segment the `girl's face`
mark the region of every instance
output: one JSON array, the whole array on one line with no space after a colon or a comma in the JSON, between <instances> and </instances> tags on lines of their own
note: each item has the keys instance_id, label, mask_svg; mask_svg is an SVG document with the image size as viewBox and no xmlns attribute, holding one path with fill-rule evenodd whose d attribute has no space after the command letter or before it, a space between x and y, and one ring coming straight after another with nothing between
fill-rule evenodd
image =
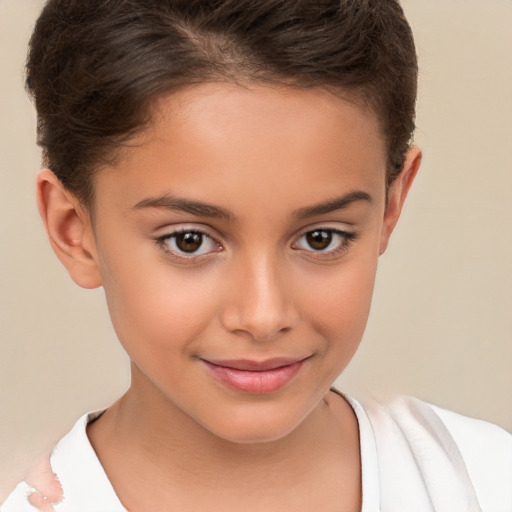
<instances>
[{"instance_id":1,"label":"girl's face","mask_svg":"<svg viewBox=\"0 0 512 512\"><path fill-rule=\"evenodd\" d=\"M318 90L261 87L243 88L226 84L205 84L161 99L156 106L154 121L142 137L126 150L112 169L105 169L95 176L94 222L86 226L92 257L101 277L114 327L133 363L134 383L150 402L155 396L177 414L184 414L216 436L239 443L280 439L300 424L317 406L351 358L360 342L368 315L378 257L384 249L400 209L406 187L397 186L390 190L390 203L397 206L385 209L385 147L374 115L353 104Z\"/></svg>"}]
</instances>

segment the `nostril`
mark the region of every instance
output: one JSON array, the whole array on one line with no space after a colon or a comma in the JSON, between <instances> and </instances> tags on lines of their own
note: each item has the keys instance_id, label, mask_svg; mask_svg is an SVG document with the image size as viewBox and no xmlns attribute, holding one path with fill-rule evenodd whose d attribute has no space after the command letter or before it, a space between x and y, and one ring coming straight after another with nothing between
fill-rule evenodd
<instances>
[{"instance_id":1,"label":"nostril","mask_svg":"<svg viewBox=\"0 0 512 512\"><path fill-rule=\"evenodd\" d=\"M298 315L296 310L295 298L289 293L289 288L283 280L285 273L276 261L269 259L268 254L256 254L254 251L237 261L230 276L232 286L230 295L226 287L225 303L221 313L221 321L225 329L238 335L248 336L257 341L268 341L279 335L289 332L297 323ZM242 288L239 283L245 283Z\"/></svg>"},{"instance_id":2,"label":"nostril","mask_svg":"<svg viewBox=\"0 0 512 512\"><path fill-rule=\"evenodd\" d=\"M297 315L282 311L277 315L275 311L271 314L263 315L261 311L256 315L251 315L246 311L242 311L236 308L233 308L228 311L224 311L222 317L221 321L225 329L237 335L249 337L255 341L264 342L270 341L276 337L290 332L296 324Z\"/></svg>"}]
</instances>

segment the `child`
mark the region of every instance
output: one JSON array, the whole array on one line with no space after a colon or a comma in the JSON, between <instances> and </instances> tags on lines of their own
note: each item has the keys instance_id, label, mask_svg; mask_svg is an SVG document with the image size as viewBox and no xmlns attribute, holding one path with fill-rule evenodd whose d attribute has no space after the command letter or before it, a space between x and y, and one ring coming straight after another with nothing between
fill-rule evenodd
<instances>
[{"instance_id":1,"label":"child","mask_svg":"<svg viewBox=\"0 0 512 512\"><path fill-rule=\"evenodd\" d=\"M412 399L402 399L387 407L371 403L368 408L330 388L357 349L367 319L378 256L383 253L420 164L421 152L410 144L413 130L417 67L412 36L398 4L393 1L276 1L51 0L41 15L31 42L27 82L39 113L39 137L47 167L38 176L38 205L53 248L76 283L85 288L104 287L114 328L131 361L132 383L128 393L106 410L84 416L6 501L2 510L109 511L131 510L241 510L446 511L511 510L512 442L509 435L494 425L462 417Z\"/></svg>"}]
</instances>

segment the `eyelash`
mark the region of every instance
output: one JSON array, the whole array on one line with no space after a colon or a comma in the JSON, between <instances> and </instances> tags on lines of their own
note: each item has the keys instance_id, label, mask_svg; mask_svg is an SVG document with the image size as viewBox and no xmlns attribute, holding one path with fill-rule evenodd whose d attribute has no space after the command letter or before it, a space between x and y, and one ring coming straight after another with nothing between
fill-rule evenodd
<instances>
[{"instance_id":1,"label":"eyelash","mask_svg":"<svg viewBox=\"0 0 512 512\"><path fill-rule=\"evenodd\" d=\"M156 238L155 240L158 246L167 254L179 260L183 261L192 262L209 256L214 253L223 251L222 245L217 240L201 229L187 228L183 228ZM308 256L319 259L331 259L344 253L357 238L357 233L331 228L320 227L303 232L292 246L295 250L307 253ZM329 250L316 250L310 246L309 249L297 247L298 242L305 237L314 233L323 233L328 233L332 240L334 234L341 238L339 245L333 249ZM193 235L199 235L201 239L198 251L204 244L205 240L209 240L211 244L215 245L216 249L198 255L197 252L191 252L187 255L178 248L170 245L172 242L175 246L177 237L188 234Z\"/></svg>"},{"instance_id":2,"label":"eyelash","mask_svg":"<svg viewBox=\"0 0 512 512\"><path fill-rule=\"evenodd\" d=\"M334 228L323 227L319 227L315 229L310 229L302 234L298 239L298 241L305 237L314 233L328 233L333 239L333 234L341 238L340 242L338 246L333 249L327 251L325 250L314 250L313 248L307 249L297 248L297 249L305 252L310 257L321 259L331 259L341 255L348 250L350 246L358 237L357 233L353 232L345 231ZM297 242L293 244L296 246Z\"/></svg>"},{"instance_id":3,"label":"eyelash","mask_svg":"<svg viewBox=\"0 0 512 512\"><path fill-rule=\"evenodd\" d=\"M192 262L202 258L207 257L213 253L222 251L222 247L220 243L204 231L200 229L187 228L183 228L156 238L157 245L166 253L180 260L184 261L184 260ZM204 241L208 240L215 245L217 249L202 254L192 253L186 256L186 252L179 252L179 248L172 248L171 243L176 244L176 239L181 235L188 235L186 234L195 235L199 235L201 238L201 243L198 249L199 249L204 245Z\"/></svg>"}]
</instances>

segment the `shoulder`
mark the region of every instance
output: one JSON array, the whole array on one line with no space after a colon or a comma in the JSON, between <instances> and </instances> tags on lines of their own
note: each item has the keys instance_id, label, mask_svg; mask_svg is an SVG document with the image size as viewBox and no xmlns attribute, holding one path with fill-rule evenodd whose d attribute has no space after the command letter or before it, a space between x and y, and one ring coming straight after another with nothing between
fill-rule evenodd
<instances>
[{"instance_id":1,"label":"shoulder","mask_svg":"<svg viewBox=\"0 0 512 512\"><path fill-rule=\"evenodd\" d=\"M374 402L365 407L374 432L381 463L385 465L397 464L397 454L404 460L403 475L410 475L413 467L424 484L432 500L445 501L450 494L454 503L464 500L468 503L474 503L466 509L502 512L512 510L512 435L503 429L491 423L457 414L410 397L400 397L385 405Z\"/></svg>"},{"instance_id":2,"label":"shoulder","mask_svg":"<svg viewBox=\"0 0 512 512\"><path fill-rule=\"evenodd\" d=\"M512 434L494 424L474 418L469 418L435 406L430 406L444 424L456 443L460 451L481 502L484 510L499 510L500 504L504 502L508 503L508 510L512 511Z\"/></svg>"},{"instance_id":3,"label":"shoulder","mask_svg":"<svg viewBox=\"0 0 512 512\"><path fill-rule=\"evenodd\" d=\"M56 512L74 512L85 509L89 512L98 512L108 510L112 512L125 512L114 491L89 441L86 431L87 424L100 414L92 413L80 418L68 434L59 441L51 453L39 459L32 468L24 482L20 483L8 497L1 508L1 512L19 512L39 510L52 510Z\"/></svg>"}]
</instances>

